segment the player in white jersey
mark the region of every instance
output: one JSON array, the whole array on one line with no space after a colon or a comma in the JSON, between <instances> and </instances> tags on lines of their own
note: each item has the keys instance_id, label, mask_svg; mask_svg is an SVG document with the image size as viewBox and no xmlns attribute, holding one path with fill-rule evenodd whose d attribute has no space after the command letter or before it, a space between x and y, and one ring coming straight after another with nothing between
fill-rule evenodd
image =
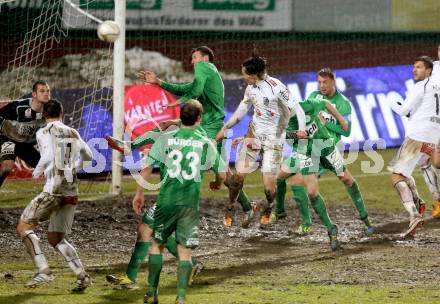
<instances>
[{"instance_id":1,"label":"player in white jersey","mask_svg":"<svg viewBox=\"0 0 440 304\"><path fill-rule=\"evenodd\" d=\"M433 167L433 166L440 170L440 143L439 141L432 157L432 165L430 164L425 168L422 167L422 170L425 181L430 191L433 195L436 201L433 206L433 209L431 214L433 218L440 217L440 195L439 178L438 173ZM440 78L440 43L437 50L438 52L438 60L433 62L433 69L431 77L434 79ZM438 102L440 103L440 99Z\"/></svg>"},{"instance_id":2,"label":"player in white jersey","mask_svg":"<svg viewBox=\"0 0 440 304\"><path fill-rule=\"evenodd\" d=\"M275 196L276 190L276 177L282 161L283 144L285 137L285 131L291 115L296 114L299 122L299 135L305 138L305 114L298 102L294 100L286 86L277 79L266 75L266 60L261 57L251 57L242 63L242 74L244 79L248 84L243 99L235 112L216 136L217 141L222 139L226 130L236 125L244 116L250 108L254 107L254 113L246 135L242 144L236 164L236 171L231 179L230 196L230 208L232 208L243 185L245 175L258 168L257 161L259 154L263 155L261 168L263 176L264 189L267 201L267 205L263 208L260 223L263 225L267 224Z\"/></svg>"},{"instance_id":3,"label":"player in white jersey","mask_svg":"<svg viewBox=\"0 0 440 304\"><path fill-rule=\"evenodd\" d=\"M49 220L48 241L64 258L77 277L76 286L72 291L77 292L84 291L91 283L90 276L86 273L75 249L64 237L70 233L78 197L78 187L76 171L81 168L83 161L92 161L92 151L82 139L77 131L61 123L63 112L61 103L55 100L49 100L43 107L43 114L48 125L38 130L36 137L41 154L41 158L33 172L33 177L37 178L44 174L46 181L43 192L34 198L27 206L23 212L17 226L17 230L37 268L38 272L30 281L26 283L26 287L33 288L53 280L52 274L45 257L41 249L39 240L33 230L38 224Z\"/></svg>"},{"instance_id":4,"label":"player in white jersey","mask_svg":"<svg viewBox=\"0 0 440 304\"><path fill-rule=\"evenodd\" d=\"M440 87L439 77L430 77L433 66L432 60L426 56L422 56L415 60L413 71L414 79L417 83L409 91L403 104L395 103L391 103L391 109L401 116L405 116L410 113L406 131L406 137L399 150L389 165L388 169L392 172L392 182L398 193L406 210L407 210L410 216L410 222L409 227L404 235L414 234L416 228L423 224L424 205L419 197L414 180L412 177L412 172L417 165L421 166L425 166L430 163L430 158L440 138L440 111L439 107Z\"/></svg>"},{"instance_id":5,"label":"player in white jersey","mask_svg":"<svg viewBox=\"0 0 440 304\"><path fill-rule=\"evenodd\" d=\"M438 60L433 62L433 67L432 76L439 75L440 73L440 43L438 46Z\"/></svg>"}]
</instances>

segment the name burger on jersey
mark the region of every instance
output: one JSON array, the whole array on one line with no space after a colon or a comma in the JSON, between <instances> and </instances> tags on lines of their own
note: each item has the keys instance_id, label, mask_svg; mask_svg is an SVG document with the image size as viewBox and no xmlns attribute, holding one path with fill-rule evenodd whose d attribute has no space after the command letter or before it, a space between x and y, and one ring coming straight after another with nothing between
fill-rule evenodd
<instances>
[{"instance_id":1,"label":"name burger on jersey","mask_svg":"<svg viewBox=\"0 0 440 304\"><path fill-rule=\"evenodd\" d=\"M175 138L171 138L167 140L168 146L174 146L187 147L200 148L200 150L203 146L203 142L199 141L200 140L186 139Z\"/></svg>"}]
</instances>

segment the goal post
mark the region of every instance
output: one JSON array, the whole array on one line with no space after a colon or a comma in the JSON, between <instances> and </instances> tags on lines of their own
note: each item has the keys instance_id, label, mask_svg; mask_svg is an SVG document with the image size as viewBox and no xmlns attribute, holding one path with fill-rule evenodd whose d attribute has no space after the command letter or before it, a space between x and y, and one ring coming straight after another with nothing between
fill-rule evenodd
<instances>
[{"instance_id":1,"label":"goal post","mask_svg":"<svg viewBox=\"0 0 440 304\"><path fill-rule=\"evenodd\" d=\"M113 83L113 136L118 139L122 140L124 131L124 112L125 72L125 30L126 8L126 0L119 0L115 2L115 22L120 26L120 35L114 44L113 65L114 76ZM121 185L122 181L122 168L121 164L122 156L119 152L113 150L112 155L112 183L111 194L116 195L120 195L122 191Z\"/></svg>"}]
</instances>

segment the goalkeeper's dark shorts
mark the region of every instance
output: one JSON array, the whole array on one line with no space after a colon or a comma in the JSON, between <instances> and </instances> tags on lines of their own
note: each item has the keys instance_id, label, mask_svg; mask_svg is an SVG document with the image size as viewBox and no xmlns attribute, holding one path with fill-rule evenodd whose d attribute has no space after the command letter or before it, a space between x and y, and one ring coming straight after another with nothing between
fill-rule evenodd
<instances>
[{"instance_id":1,"label":"goalkeeper's dark shorts","mask_svg":"<svg viewBox=\"0 0 440 304\"><path fill-rule=\"evenodd\" d=\"M35 168L40 158L40 154L37 148L37 143L19 143L12 141L8 138L0 135L0 161L9 160L15 160L17 156L24 161L31 167Z\"/></svg>"}]
</instances>

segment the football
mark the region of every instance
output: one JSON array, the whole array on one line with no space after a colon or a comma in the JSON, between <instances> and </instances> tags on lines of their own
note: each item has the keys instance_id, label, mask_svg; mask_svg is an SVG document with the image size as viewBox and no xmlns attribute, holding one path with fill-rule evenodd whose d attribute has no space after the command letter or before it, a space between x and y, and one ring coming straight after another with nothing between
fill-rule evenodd
<instances>
[{"instance_id":1,"label":"football","mask_svg":"<svg viewBox=\"0 0 440 304\"><path fill-rule=\"evenodd\" d=\"M107 42L114 42L118 37L120 33L120 29L117 23L113 21L109 20L103 22L98 26L97 30L97 34L100 40Z\"/></svg>"}]
</instances>

